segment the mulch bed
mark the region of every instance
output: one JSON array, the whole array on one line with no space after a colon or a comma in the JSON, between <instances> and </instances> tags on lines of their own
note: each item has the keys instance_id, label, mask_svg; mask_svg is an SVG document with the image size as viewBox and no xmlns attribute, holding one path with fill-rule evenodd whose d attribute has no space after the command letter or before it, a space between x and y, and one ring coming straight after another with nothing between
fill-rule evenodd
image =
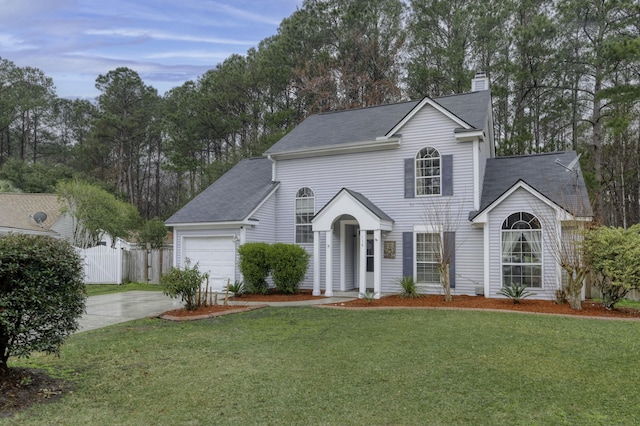
<instances>
[{"instance_id":1,"label":"mulch bed","mask_svg":"<svg viewBox=\"0 0 640 426\"><path fill-rule=\"evenodd\" d=\"M590 300L583 301L581 310L574 310L567 303L559 304L552 301L525 299L516 305L509 299L486 298L479 296L453 296L452 301L446 303L444 296L428 295L413 299L401 297L397 295L390 295L371 301L360 299L339 303L330 304L325 306L347 308L387 308L391 307L402 308L437 308L470 309L512 311L552 314L627 319L640 319L640 310L627 308L617 308L613 310L607 310L598 302Z\"/></svg>"},{"instance_id":2,"label":"mulch bed","mask_svg":"<svg viewBox=\"0 0 640 426\"><path fill-rule=\"evenodd\" d=\"M65 393L72 392L74 387L73 383L60 379L50 377L45 371L36 369L16 368L11 368L4 372L0 371L0 419L11 417L16 413L27 408L34 404L47 403L55 401Z\"/></svg>"},{"instance_id":3,"label":"mulch bed","mask_svg":"<svg viewBox=\"0 0 640 426\"><path fill-rule=\"evenodd\" d=\"M279 293L274 289L270 289L269 293L264 295L258 294L245 294L241 296L235 296L230 298L229 301L240 302L286 302L310 300L319 298L317 296L313 296L311 290L301 290L295 294L283 294Z\"/></svg>"},{"instance_id":4,"label":"mulch bed","mask_svg":"<svg viewBox=\"0 0 640 426\"><path fill-rule=\"evenodd\" d=\"M202 306L195 310L187 310L184 308L168 311L159 316L159 318L175 321L197 320L210 318L228 314L245 312L266 307L267 305L219 305Z\"/></svg>"}]
</instances>

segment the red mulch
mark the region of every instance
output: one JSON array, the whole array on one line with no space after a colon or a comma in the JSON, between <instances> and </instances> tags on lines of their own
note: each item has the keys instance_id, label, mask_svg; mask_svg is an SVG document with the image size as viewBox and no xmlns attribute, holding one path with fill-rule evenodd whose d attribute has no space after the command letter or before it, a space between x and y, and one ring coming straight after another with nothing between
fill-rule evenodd
<instances>
[{"instance_id":1,"label":"red mulch","mask_svg":"<svg viewBox=\"0 0 640 426\"><path fill-rule=\"evenodd\" d=\"M567 304L559 304L552 301L525 299L516 305L509 299L486 298L479 296L454 296L452 301L446 302L443 296L426 295L415 299L403 298L397 295L390 295L370 302L365 299L360 299L329 305L338 307L355 308L384 307L426 307L501 310L568 315L633 319L640 319L640 310L625 308L617 308L613 310L607 310L600 303L589 300L583 301L581 310L574 310Z\"/></svg>"}]
</instances>

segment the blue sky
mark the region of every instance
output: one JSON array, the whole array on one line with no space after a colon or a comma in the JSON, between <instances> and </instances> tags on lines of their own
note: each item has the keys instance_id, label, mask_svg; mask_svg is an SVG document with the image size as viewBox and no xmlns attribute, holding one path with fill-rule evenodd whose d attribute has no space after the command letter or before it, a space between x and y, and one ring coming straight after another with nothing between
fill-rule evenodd
<instances>
[{"instance_id":1,"label":"blue sky","mask_svg":"<svg viewBox=\"0 0 640 426\"><path fill-rule=\"evenodd\" d=\"M57 96L93 98L99 94L94 85L96 77L120 66L125 66L137 71L146 83L158 89L160 94L189 80L195 79L234 53L244 54L266 37L276 34L280 22L303 4L301 0L30 0L0 0L0 57L12 61L19 67L30 66L38 68L54 80Z\"/></svg>"}]
</instances>

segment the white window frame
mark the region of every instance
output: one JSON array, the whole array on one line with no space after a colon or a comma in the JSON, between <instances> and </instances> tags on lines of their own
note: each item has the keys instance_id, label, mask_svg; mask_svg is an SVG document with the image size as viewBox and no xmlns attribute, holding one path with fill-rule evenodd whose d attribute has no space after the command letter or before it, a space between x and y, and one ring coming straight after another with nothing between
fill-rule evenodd
<instances>
[{"instance_id":1,"label":"white window frame","mask_svg":"<svg viewBox=\"0 0 640 426\"><path fill-rule=\"evenodd\" d=\"M540 285L527 285L527 288L538 289L543 289L543 282L544 272L543 268L544 248L543 240L544 236L542 223L536 215L525 211L519 211L510 214L504 219L501 225L500 242L500 263L501 267L500 271L501 283L501 288L510 285L514 282L505 283L505 268L533 268L538 267L540 272L539 276L532 273L528 274L521 273L519 285L523 283L525 277L529 277L529 284L531 284L536 278ZM505 261L504 253L505 235L510 234L523 234L524 232L529 233L535 232L539 236L538 251L523 252L521 247L518 251L520 260L514 260L515 256L511 255L512 261ZM506 224L511 217L516 214L520 215L519 220L514 223L509 229L505 229ZM527 224L528 228L512 228L517 223ZM531 215L531 219L527 220L522 219L523 214ZM530 246L534 240L530 238L529 246L532 251L535 247ZM537 222L537 228L532 228L531 225L534 221ZM526 261L528 256L524 253L531 253L530 260ZM534 262L533 254L538 253L537 259ZM511 238L509 238L517 244L523 245ZM514 253L513 249L510 253Z\"/></svg>"},{"instance_id":2,"label":"white window frame","mask_svg":"<svg viewBox=\"0 0 640 426\"><path fill-rule=\"evenodd\" d=\"M442 192L442 156L437 148L429 146L425 146L417 152L414 159L415 165L415 196L418 197L441 196ZM437 178L437 192L426 193L426 188L436 188L433 184L428 186L424 183L428 181L435 181ZM421 176L420 173L425 170L430 170L432 174L428 174ZM438 166L426 163L433 163L437 159ZM432 156L428 157L424 157L427 153ZM433 173L436 168L438 173ZM438 156L433 156L434 152Z\"/></svg>"},{"instance_id":3,"label":"white window frame","mask_svg":"<svg viewBox=\"0 0 640 426\"><path fill-rule=\"evenodd\" d=\"M309 187L300 187L296 192L294 202L294 240L296 244L312 244L314 241L314 234L312 230L312 226L311 221L315 213L315 192ZM298 209L298 203L303 201L307 202L310 198L312 202L311 210L306 211L299 214ZM309 237L304 241L298 239L300 235L299 230L303 228L308 229L308 233L304 233ZM298 219L304 214L307 221L299 223ZM307 191L312 195L301 195L301 191Z\"/></svg>"},{"instance_id":4,"label":"white window frame","mask_svg":"<svg viewBox=\"0 0 640 426\"><path fill-rule=\"evenodd\" d=\"M438 280L435 282L420 281L418 277L418 264L421 263L432 264L437 265L438 261L426 262L419 262L418 249L418 235L425 234L438 235L440 239L440 245L443 244L443 232L439 227L433 226L415 225L413 231L413 251L414 255L413 270L413 274L417 285L424 287L428 287L441 288L441 279L439 271L437 270ZM440 249L442 249L441 245Z\"/></svg>"}]
</instances>

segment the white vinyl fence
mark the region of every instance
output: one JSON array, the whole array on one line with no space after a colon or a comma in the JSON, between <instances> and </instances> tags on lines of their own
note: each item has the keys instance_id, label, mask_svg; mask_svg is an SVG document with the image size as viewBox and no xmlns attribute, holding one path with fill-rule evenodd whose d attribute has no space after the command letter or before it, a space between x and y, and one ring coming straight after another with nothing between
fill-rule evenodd
<instances>
[{"instance_id":1,"label":"white vinyl fence","mask_svg":"<svg viewBox=\"0 0 640 426\"><path fill-rule=\"evenodd\" d=\"M105 246L98 246L86 249L78 249L78 253L84 261L85 284L122 284L122 268L123 250L120 248L113 248Z\"/></svg>"},{"instance_id":2,"label":"white vinyl fence","mask_svg":"<svg viewBox=\"0 0 640 426\"><path fill-rule=\"evenodd\" d=\"M86 249L76 249L84 262L85 284L120 284L128 282L143 282L159 284L161 276L171 268L173 263L173 252L171 248L149 250L142 248L137 248L126 250L118 245L114 248L107 246L98 246Z\"/></svg>"}]
</instances>

